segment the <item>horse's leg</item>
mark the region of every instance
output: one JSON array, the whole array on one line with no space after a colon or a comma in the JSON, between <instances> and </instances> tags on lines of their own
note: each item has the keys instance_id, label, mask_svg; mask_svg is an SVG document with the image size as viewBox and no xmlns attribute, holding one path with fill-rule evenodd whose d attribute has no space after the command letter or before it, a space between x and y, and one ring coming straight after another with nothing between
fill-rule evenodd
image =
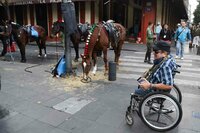
<instances>
[{"instance_id":1,"label":"horse's leg","mask_svg":"<svg viewBox=\"0 0 200 133\"><path fill-rule=\"evenodd\" d=\"M43 46L44 44L44 50L45 54L44 57L47 57L46 46L46 42L45 40Z\"/></svg>"},{"instance_id":2,"label":"horse's leg","mask_svg":"<svg viewBox=\"0 0 200 133\"><path fill-rule=\"evenodd\" d=\"M108 65L107 52L107 48L104 48L103 51L103 56L105 67L105 74L104 72L105 75L108 74Z\"/></svg>"},{"instance_id":3,"label":"horse's leg","mask_svg":"<svg viewBox=\"0 0 200 133\"><path fill-rule=\"evenodd\" d=\"M39 57L43 56L42 55L42 49L39 37L37 40L36 38L36 42L38 46L39 50L38 58Z\"/></svg>"},{"instance_id":4,"label":"horse's leg","mask_svg":"<svg viewBox=\"0 0 200 133\"><path fill-rule=\"evenodd\" d=\"M79 42L74 42L76 43L73 43L76 56L75 57L74 61L77 62L79 57Z\"/></svg>"},{"instance_id":5,"label":"horse's leg","mask_svg":"<svg viewBox=\"0 0 200 133\"><path fill-rule=\"evenodd\" d=\"M92 57L93 55L92 59L93 57L93 67L94 65L92 73L95 75L97 70L97 53L95 52L94 51Z\"/></svg>"},{"instance_id":6,"label":"horse's leg","mask_svg":"<svg viewBox=\"0 0 200 133\"><path fill-rule=\"evenodd\" d=\"M21 62L24 63L26 62L25 51L25 44L21 43L22 42L17 41L18 46L20 50L21 56Z\"/></svg>"},{"instance_id":7,"label":"horse's leg","mask_svg":"<svg viewBox=\"0 0 200 133\"><path fill-rule=\"evenodd\" d=\"M73 44L74 49L76 54L74 61L77 62L79 57L79 45L80 39L80 35L79 35L75 33L76 34L72 34L70 38Z\"/></svg>"},{"instance_id":8,"label":"horse's leg","mask_svg":"<svg viewBox=\"0 0 200 133\"><path fill-rule=\"evenodd\" d=\"M3 50L0 56L4 56L7 52L7 43L8 45L7 40L8 39L4 38L2 39L3 49Z\"/></svg>"},{"instance_id":9,"label":"horse's leg","mask_svg":"<svg viewBox=\"0 0 200 133\"><path fill-rule=\"evenodd\" d=\"M46 57L47 57L46 48L46 40L41 40L41 45L43 46L45 55L43 56Z\"/></svg>"},{"instance_id":10,"label":"horse's leg","mask_svg":"<svg viewBox=\"0 0 200 133\"><path fill-rule=\"evenodd\" d=\"M119 41L119 42L115 50L114 49L115 53L115 61L118 66L119 64L119 58L120 56L123 43L123 41Z\"/></svg>"}]
</instances>

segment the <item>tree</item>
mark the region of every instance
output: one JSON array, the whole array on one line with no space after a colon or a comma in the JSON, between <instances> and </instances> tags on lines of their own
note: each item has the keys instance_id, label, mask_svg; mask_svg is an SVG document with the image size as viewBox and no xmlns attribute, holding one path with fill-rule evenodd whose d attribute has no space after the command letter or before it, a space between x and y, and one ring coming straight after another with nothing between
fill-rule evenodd
<instances>
[{"instance_id":1,"label":"tree","mask_svg":"<svg viewBox=\"0 0 200 133\"><path fill-rule=\"evenodd\" d=\"M198 4L196 9L195 10L193 14L194 14L194 18L193 22L196 24L198 24L200 21L200 1L199 4Z\"/></svg>"}]
</instances>

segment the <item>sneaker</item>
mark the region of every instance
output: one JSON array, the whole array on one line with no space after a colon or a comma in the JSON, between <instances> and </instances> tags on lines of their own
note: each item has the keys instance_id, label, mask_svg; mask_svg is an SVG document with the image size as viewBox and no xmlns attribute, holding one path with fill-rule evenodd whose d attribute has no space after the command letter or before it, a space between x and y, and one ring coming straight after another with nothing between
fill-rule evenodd
<instances>
[{"instance_id":1,"label":"sneaker","mask_svg":"<svg viewBox=\"0 0 200 133\"><path fill-rule=\"evenodd\" d=\"M176 56L175 55L175 59L178 59L180 57Z\"/></svg>"},{"instance_id":2,"label":"sneaker","mask_svg":"<svg viewBox=\"0 0 200 133\"><path fill-rule=\"evenodd\" d=\"M145 60L144 59L144 63L147 63L149 61Z\"/></svg>"},{"instance_id":3,"label":"sneaker","mask_svg":"<svg viewBox=\"0 0 200 133\"><path fill-rule=\"evenodd\" d=\"M154 63L150 61L146 62L149 64L153 64Z\"/></svg>"},{"instance_id":4,"label":"sneaker","mask_svg":"<svg viewBox=\"0 0 200 133\"><path fill-rule=\"evenodd\" d=\"M185 58L182 57L179 59L183 60Z\"/></svg>"}]
</instances>

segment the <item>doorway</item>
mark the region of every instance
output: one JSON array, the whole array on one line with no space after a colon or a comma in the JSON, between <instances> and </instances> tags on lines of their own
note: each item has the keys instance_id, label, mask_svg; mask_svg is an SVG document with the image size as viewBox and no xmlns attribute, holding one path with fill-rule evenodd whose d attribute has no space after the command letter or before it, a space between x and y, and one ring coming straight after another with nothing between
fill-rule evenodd
<instances>
[{"instance_id":1,"label":"doorway","mask_svg":"<svg viewBox=\"0 0 200 133\"><path fill-rule=\"evenodd\" d=\"M46 31L46 32L48 36L48 32L47 17L47 9L46 5L42 4L41 5L37 4L39 5L35 5L36 15L36 21L37 25L39 25L43 27Z\"/></svg>"}]
</instances>

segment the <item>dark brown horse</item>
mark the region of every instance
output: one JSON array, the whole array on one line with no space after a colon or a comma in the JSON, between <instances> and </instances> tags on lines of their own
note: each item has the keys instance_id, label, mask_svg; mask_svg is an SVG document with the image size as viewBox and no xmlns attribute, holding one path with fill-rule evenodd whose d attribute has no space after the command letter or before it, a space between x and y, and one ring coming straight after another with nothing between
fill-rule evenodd
<instances>
[{"instance_id":1,"label":"dark brown horse","mask_svg":"<svg viewBox=\"0 0 200 133\"><path fill-rule=\"evenodd\" d=\"M81 40L82 37L85 40L88 34L88 30L90 29L90 25L87 23L85 24L78 24L77 27L78 31L77 31L73 34L70 35L70 39L73 44L74 49L76 54L74 61L78 61L79 55L79 44ZM64 33L64 29L65 25L64 22L61 22L57 21L53 23L51 32L51 36L55 36L57 33L62 32Z\"/></svg>"},{"instance_id":2,"label":"dark brown horse","mask_svg":"<svg viewBox=\"0 0 200 133\"><path fill-rule=\"evenodd\" d=\"M36 25L32 26L21 26L18 24L11 22L8 21L6 24L6 27L11 27L11 34L16 42L20 50L21 56L21 62L26 62L25 50L25 46L29 43L28 42L36 41L37 44L39 48L39 53L38 57L41 57L42 55L42 50L43 48L45 53L44 57L46 57L46 32L44 28L40 26Z\"/></svg>"},{"instance_id":3,"label":"dark brown horse","mask_svg":"<svg viewBox=\"0 0 200 133\"><path fill-rule=\"evenodd\" d=\"M9 28L7 26L7 28L4 26L0 26L0 39L2 42L3 46L3 50L0 56L4 56L5 55L7 51L7 47L10 42L10 33L7 29Z\"/></svg>"},{"instance_id":4,"label":"dark brown horse","mask_svg":"<svg viewBox=\"0 0 200 133\"><path fill-rule=\"evenodd\" d=\"M102 50L103 52L103 58L105 65L105 72L106 74L108 70L108 66L107 51L109 47L109 43L111 43L112 48L113 47L115 55L115 62L118 64L121 51L126 35L126 31L124 27L121 24L115 23L99 23L93 25L88 36L88 38L86 41L84 54L80 56L82 56L83 77L86 80L88 80L88 75L90 70L92 66L92 64L91 60L93 59L93 64L94 68L93 70L93 74L95 74L97 69L96 59L97 57L96 55L99 50ZM112 25L114 25L111 27L115 29L115 33L118 34L117 37L113 38L111 35L111 32L107 32L106 27L107 24Z\"/></svg>"}]
</instances>

